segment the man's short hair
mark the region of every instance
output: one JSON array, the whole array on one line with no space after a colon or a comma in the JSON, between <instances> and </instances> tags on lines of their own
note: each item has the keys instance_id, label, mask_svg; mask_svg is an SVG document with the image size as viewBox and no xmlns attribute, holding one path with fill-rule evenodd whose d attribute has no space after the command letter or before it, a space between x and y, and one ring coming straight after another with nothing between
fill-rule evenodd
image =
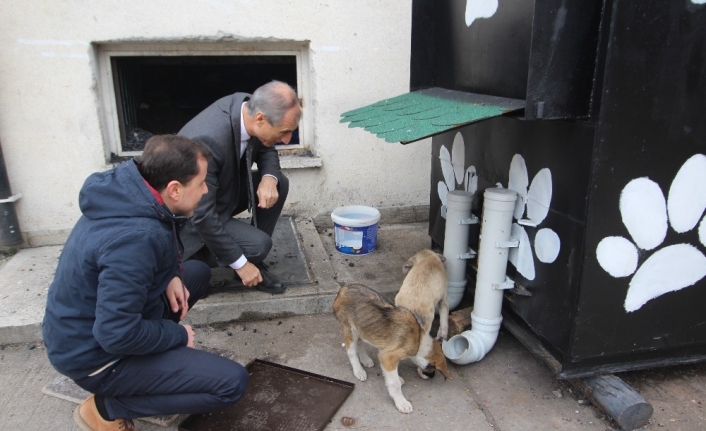
<instances>
[{"instance_id":1,"label":"man's short hair","mask_svg":"<svg viewBox=\"0 0 706 431\"><path fill-rule=\"evenodd\" d=\"M209 150L192 140L178 135L153 135L146 143L142 154L139 160L139 170L144 179L157 191L162 191L170 182L176 180L185 185L198 174L199 170L197 161L200 157L207 158L212 154Z\"/></svg>"},{"instance_id":2,"label":"man's short hair","mask_svg":"<svg viewBox=\"0 0 706 431\"><path fill-rule=\"evenodd\" d=\"M296 106L302 107L295 91L289 84L279 81L274 80L256 89L247 103L248 111L249 115L253 116L260 112L264 115L270 124L274 126L279 126L282 122L285 114L291 109ZM296 120L299 121L301 114L301 109Z\"/></svg>"}]
</instances>

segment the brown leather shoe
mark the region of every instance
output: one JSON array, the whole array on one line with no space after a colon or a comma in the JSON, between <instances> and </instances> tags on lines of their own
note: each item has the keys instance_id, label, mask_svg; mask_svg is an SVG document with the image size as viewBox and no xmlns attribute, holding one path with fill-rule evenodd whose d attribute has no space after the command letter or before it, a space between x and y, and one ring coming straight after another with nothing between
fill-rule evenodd
<instances>
[{"instance_id":1,"label":"brown leather shoe","mask_svg":"<svg viewBox=\"0 0 706 431\"><path fill-rule=\"evenodd\" d=\"M74 412L74 420L79 427L85 431L135 431L133 420L119 419L111 421L107 421L102 418L98 412L94 398L94 395L91 395L79 405Z\"/></svg>"}]
</instances>

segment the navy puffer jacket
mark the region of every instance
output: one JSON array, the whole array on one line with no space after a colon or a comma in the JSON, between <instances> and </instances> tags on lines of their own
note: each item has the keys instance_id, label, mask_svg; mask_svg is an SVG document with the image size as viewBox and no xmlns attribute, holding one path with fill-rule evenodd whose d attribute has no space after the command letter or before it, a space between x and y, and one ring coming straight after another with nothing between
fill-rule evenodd
<instances>
[{"instance_id":1,"label":"navy puffer jacket","mask_svg":"<svg viewBox=\"0 0 706 431\"><path fill-rule=\"evenodd\" d=\"M164 320L166 305L163 294L168 284L177 273L179 245L178 228L187 218L173 216L165 205L160 205L138 171L135 161L128 161L111 170L90 175L80 191L79 204L83 214L71 232L60 257L54 280L49 289L43 325L43 336L50 362L61 373L73 379L83 378L112 361L128 355L142 355L161 352L188 344L186 329L170 320Z\"/></svg>"}]
</instances>

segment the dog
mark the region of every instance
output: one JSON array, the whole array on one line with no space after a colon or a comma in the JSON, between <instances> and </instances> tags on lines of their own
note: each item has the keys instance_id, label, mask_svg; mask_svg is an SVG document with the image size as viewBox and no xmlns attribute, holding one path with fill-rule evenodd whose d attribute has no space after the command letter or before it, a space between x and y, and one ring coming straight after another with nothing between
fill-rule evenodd
<instances>
[{"instance_id":1,"label":"dog","mask_svg":"<svg viewBox=\"0 0 706 431\"><path fill-rule=\"evenodd\" d=\"M400 361L409 358L418 366L417 370L421 378L433 377L436 368L448 379L453 378L448 369L446 359L442 351L440 342L425 332L411 311L401 307L397 307L390 301L368 286L356 282L341 287L333 303L333 310L342 327L347 354L353 369L353 373L358 380L363 381L367 380L367 373L362 367L372 368L374 364L364 347L358 348L359 338L379 349L378 356L388 392L400 413L411 413L413 409L412 405L403 395L401 390L404 380L398 375L398 365Z\"/></svg>"},{"instance_id":2,"label":"dog","mask_svg":"<svg viewBox=\"0 0 706 431\"><path fill-rule=\"evenodd\" d=\"M440 322L436 337L439 340L448 338L448 320L449 308L447 292L447 278L444 256L429 249L425 249L418 252L407 261L403 267L403 272L405 276L403 283L395 298L395 305L409 309L416 315L425 331L429 334L434 318L436 308L439 312Z\"/></svg>"}]
</instances>

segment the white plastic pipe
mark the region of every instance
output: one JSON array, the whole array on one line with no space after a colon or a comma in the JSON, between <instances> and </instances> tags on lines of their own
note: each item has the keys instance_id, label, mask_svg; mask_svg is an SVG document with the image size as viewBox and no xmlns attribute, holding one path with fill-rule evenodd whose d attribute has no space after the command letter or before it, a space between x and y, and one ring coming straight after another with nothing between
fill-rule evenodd
<instances>
[{"instance_id":1,"label":"white plastic pipe","mask_svg":"<svg viewBox=\"0 0 706 431\"><path fill-rule=\"evenodd\" d=\"M491 188L484 191L484 202L482 214L481 235L478 253L478 268L473 310L471 314L472 328L443 342L442 349L446 357L454 363L463 365L481 360L496 342L502 319L501 312L503 293L501 286L505 281L508 257L508 250L514 209L517 196L514 191L501 188Z\"/></svg>"},{"instance_id":2,"label":"white plastic pipe","mask_svg":"<svg viewBox=\"0 0 706 431\"><path fill-rule=\"evenodd\" d=\"M469 223L463 223L471 217L471 209L473 198L473 194L467 191L455 190L449 192L447 196L447 207L443 254L446 260L447 282L447 294L450 311L458 306L463 296L467 282L465 277L467 261L459 256L468 252L468 241Z\"/></svg>"}]
</instances>

